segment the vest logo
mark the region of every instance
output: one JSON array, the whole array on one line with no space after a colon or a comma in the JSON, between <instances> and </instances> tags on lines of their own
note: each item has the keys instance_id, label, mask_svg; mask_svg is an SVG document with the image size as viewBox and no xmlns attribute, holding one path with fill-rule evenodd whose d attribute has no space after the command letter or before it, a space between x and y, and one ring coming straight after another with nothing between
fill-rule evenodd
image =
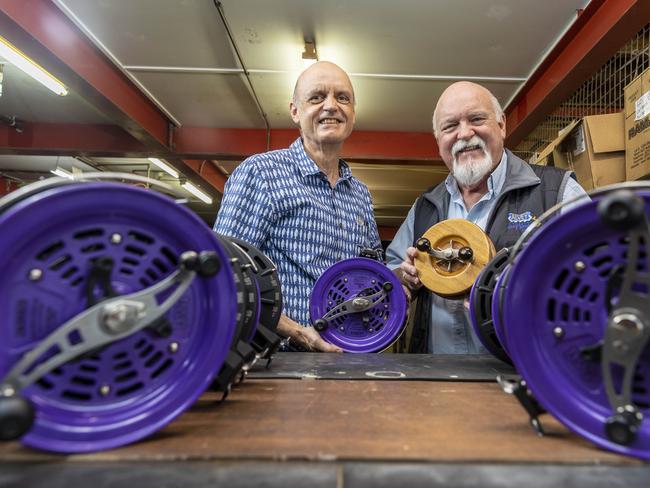
<instances>
[{"instance_id":1,"label":"vest logo","mask_svg":"<svg viewBox=\"0 0 650 488\"><path fill-rule=\"evenodd\" d=\"M514 213L510 212L507 216L508 224L507 229L510 230L524 231L531 223L537 219L537 216L533 215L533 213L529 211L519 214Z\"/></svg>"}]
</instances>

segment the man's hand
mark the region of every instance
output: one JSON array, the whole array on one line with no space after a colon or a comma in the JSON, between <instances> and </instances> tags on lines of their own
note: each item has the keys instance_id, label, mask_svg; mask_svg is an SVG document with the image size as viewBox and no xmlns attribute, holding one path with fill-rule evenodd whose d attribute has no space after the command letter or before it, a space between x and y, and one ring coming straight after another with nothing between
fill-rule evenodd
<instances>
[{"instance_id":1,"label":"man's hand","mask_svg":"<svg viewBox=\"0 0 650 488\"><path fill-rule=\"evenodd\" d=\"M329 343L322 339L319 333L312 327L304 327L282 314L277 328L277 332L282 335L301 345L310 351L329 352L343 352L342 349Z\"/></svg>"},{"instance_id":2,"label":"man's hand","mask_svg":"<svg viewBox=\"0 0 650 488\"><path fill-rule=\"evenodd\" d=\"M406 251L406 255L405 259L395 271L402 284L411 291L417 291L422 285L418 275L418 272L415 266L414 261L417 255L418 251L415 247L408 247Z\"/></svg>"}]
</instances>

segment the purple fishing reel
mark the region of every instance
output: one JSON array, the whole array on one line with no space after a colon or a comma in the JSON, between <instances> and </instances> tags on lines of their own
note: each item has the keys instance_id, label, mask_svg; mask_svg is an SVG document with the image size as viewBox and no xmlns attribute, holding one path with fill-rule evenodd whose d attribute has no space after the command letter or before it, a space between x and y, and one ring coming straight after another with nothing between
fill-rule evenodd
<instances>
[{"instance_id":1,"label":"purple fishing reel","mask_svg":"<svg viewBox=\"0 0 650 488\"><path fill-rule=\"evenodd\" d=\"M492 309L497 280L509 261L509 248L502 248L482 270L472 287L469 298L471 323L477 336L485 347L495 356L508 364L512 363L498 336Z\"/></svg>"},{"instance_id":2,"label":"purple fishing reel","mask_svg":"<svg viewBox=\"0 0 650 488\"><path fill-rule=\"evenodd\" d=\"M237 291L229 263L230 257L209 228L190 211L167 196L148 190L118 183L67 181L55 179L28 186L0 200L0 267L3 271L0 290L0 439L20 439L25 445L45 450L66 453L103 450L134 442L160 429L194 403L200 394L210 386L226 357L235 331L237 310Z\"/></svg>"},{"instance_id":3,"label":"purple fishing reel","mask_svg":"<svg viewBox=\"0 0 650 488\"><path fill-rule=\"evenodd\" d=\"M537 415L546 410L568 427L597 445L621 454L650 460L650 350L650 272L648 262L650 254L650 185L617 185L592 193L592 201L552 217L553 221L524 235L514 247L511 268L500 285L502 301L499 307L509 355L523 379L520 383L502 382L507 391L516 395L529 412L532 424L542 433Z\"/></svg>"},{"instance_id":4,"label":"purple fishing reel","mask_svg":"<svg viewBox=\"0 0 650 488\"><path fill-rule=\"evenodd\" d=\"M344 260L328 268L317 281L312 291L310 299L310 316L314 328L319 331L325 340L340 347L347 352L362 353L377 352L386 349L399 337L405 323L407 308L406 296L397 277L382 263L366 257L360 257Z\"/></svg>"}]
</instances>

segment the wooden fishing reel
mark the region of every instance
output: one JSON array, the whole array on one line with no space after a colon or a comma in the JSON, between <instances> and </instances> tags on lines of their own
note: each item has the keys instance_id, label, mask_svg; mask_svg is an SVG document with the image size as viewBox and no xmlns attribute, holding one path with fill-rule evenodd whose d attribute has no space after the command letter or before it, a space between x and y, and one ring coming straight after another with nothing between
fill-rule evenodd
<instances>
[{"instance_id":1,"label":"wooden fishing reel","mask_svg":"<svg viewBox=\"0 0 650 488\"><path fill-rule=\"evenodd\" d=\"M450 219L438 223L427 230L421 238L417 240L416 247L419 251L415 261L415 266L418 271L420 280L427 289L441 296L450 297L461 295L469 291L484 266L493 258L496 253L494 246L487 234L478 225L463 219Z\"/></svg>"}]
</instances>

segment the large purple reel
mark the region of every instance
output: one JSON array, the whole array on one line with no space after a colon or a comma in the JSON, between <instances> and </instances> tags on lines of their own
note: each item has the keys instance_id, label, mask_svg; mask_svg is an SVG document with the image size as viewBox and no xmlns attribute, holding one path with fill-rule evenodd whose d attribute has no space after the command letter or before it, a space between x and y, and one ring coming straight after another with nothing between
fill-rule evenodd
<instances>
[{"instance_id":1,"label":"large purple reel","mask_svg":"<svg viewBox=\"0 0 650 488\"><path fill-rule=\"evenodd\" d=\"M469 299L471 323L476 334L488 351L504 362L512 364L500 340L498 339L492 311L493 298L498 277L506 266L509 258L509 248L502 248L494 257L481 271L471 290Z\"/></svg>"},{"instance_id":2,"label":"large purple reel","mask_svg":"<svg viewBox=\"0 0 650 488\"><path fill-rule=\"evenodd\" d=\"M603 339L608 320L608 307L614 305L616 298L610 304L608 284L613 273L626 262L629 245L625 232L613 230L604 224L596 209L600 198L555 218L552 225L544 226L530 238L513 263L503 298L502 317L507 335L508 351L517 369L540 404L568 427L598 445L616 452L648 460L650 456L650 424L647 420L650 407L650 353L647 348L637 361L632 390L632 402L646 418L638 427L637 439L627 446L611 441L605 432L605 423L613 412L606 393L599 355L594 353ZM637 270L648 273L648 257L644 251L639 256ZM647 189L639 193L645 203L646 214L650 214L650 193ZM621 378L615 376L614 384L620 389Z\"/></svg>"},{"instance_id":3,"label":"large purple reel","mask_svg":"<svg viewBox=\"0 0 650 488\"><path fill-rule=\"evenodd\" d=\"M367 296L381 291L384 283L390 283L389 290L381 302L366 312L352 313L333 319L321 334L325 340L340 347L346 352L363 353L377 352L386 349L399 337L405 322L407 307L406 297L398 279L385 265L372 259L359 257L344 260L328 268L317 281L312 291L310 301L310 316L313 323L339 304L358 296Z\"/></svg>"},{"instance_id":4,"label":"large purple reel","mask_svg":"<svg viewBox=\"0 0 650 488\"><path fill-rule=\"evenodd\" d=\"M175 270L181 253L188 250L213 251L222 263L227 263L228 257L211 232L195 215L169 198L148 190L115 183L76 183L46 186L24 198L1 202L0 227L0 269L4 270L0 284L0 335L0 377L4 377L19 358L61 325L88 307L87 274L96 259L110 257L115 262L109 285L120 295L136 292L159 282ZM21 439L24 444L41 449L65 453L94 451L116 447L138 440L161 428L191 405L209 385L228 351L235 324L234 282L228 266L222 266L212 278L196 278L181 298L166 314L166 327L160 330L146 329L75 359L47 374L21 392L36 408L36 417L32 429ZM90 290L96 296L101 290Z\"/></svg>"}]
</instances>

